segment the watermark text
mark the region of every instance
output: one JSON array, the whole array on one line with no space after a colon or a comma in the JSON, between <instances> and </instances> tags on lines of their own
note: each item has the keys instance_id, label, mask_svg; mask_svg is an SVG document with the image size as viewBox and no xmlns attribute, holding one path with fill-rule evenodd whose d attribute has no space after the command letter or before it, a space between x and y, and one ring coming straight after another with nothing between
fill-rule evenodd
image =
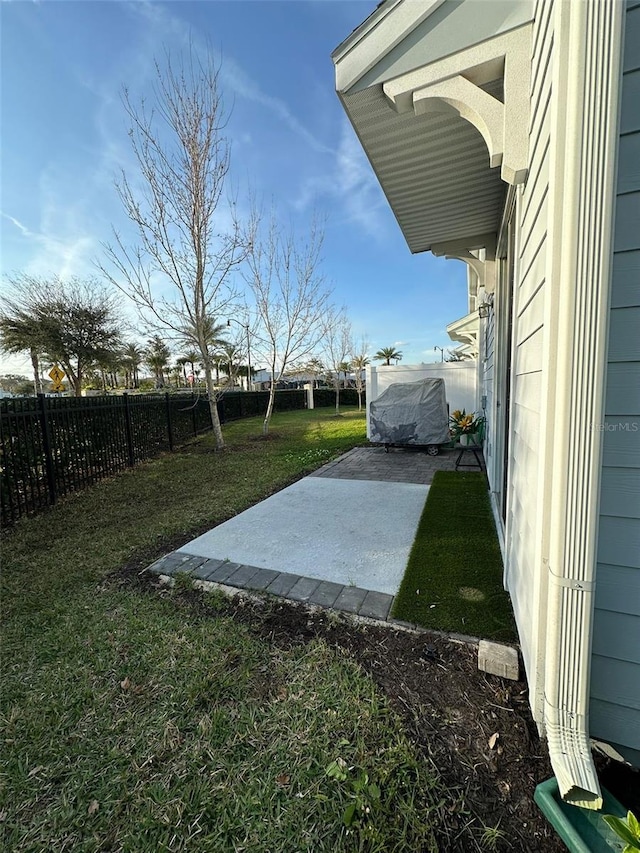
<instances>
[{"instance_id":1,"label":"watermark text","mask_svg":"<svg viewBox=\"0 0 640 853\"><path fill-rule=\"evenodd\" d=\"M626 432L635 433L640 431L640 422L636 421L621 422L611 422L591 423L590 426L591 431L604 432Z\"/></svg>"}]
</instances>

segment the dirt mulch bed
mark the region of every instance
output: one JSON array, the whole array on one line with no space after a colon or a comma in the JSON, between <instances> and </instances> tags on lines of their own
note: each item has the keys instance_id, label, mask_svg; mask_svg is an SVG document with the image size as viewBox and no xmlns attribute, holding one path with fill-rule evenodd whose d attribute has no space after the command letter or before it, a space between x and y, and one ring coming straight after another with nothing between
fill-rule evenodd
<instances>
[{"instance_id":1,"label":"dirt mulch bed","mask_svg":"<svg viewBox=\"0 0 640 853\"><path fill-rule=\"evenodd\" d=\"M461 853L492 848L478 845L481 827L498 827L505 834L493 849L559 853L566 849L532 800L535 786L553 774L530 713L526 683L509 681L478 671L476 646L433 634L408 632L381 625L356 623L345 616L270 597L259 599L245 595L233 596L214 608L200 591L186 589L175 595L176 606L183 607L194 618L211 618L222 612L232 616L264 639L284 648L318 639L354 658L373 679L404 721L408 735L422 753L434 762L450 791L450 815L439 844L445 853ZM124 568L111 582L137 587L148 594L169 594L154 575L141 571L139 561Z\"/></svg>"},{"instance_id":2,"label":"dirt mulch bed","mask_svg":"<svg viewBox=\"0 0 640 853\"><path fill-rule=\"evenodd\" d=\"M451 792L451 814L445 837L440 839L443 851L468 851L476 849L477 834L468 832L469 825L501 828L506 838L495 848L553 852L566 850L532 801L536 785L553 774L529 711L526 683L510 682L478 671L477 646L426 633L417 634L377 625L356 625L347 618L332 616L284 601L272 602L265 613L264 605L233 601L234 615L263 636L282 646L320 638L354 658L381 688L403 720L408 734L419 750L434 762Z\"/></svg>"}]
</instances>

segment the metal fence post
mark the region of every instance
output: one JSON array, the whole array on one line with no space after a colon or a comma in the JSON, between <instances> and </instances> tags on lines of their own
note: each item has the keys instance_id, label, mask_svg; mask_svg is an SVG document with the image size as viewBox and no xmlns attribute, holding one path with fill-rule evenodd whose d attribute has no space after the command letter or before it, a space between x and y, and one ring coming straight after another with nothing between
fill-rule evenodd
<instances>
[{"instance_id":1,"label":"metal fence post","mask_svg":"<svg viewBox=\"0 0 640 853\"><path fill-rule=\"evenodd\" d=\"M165 391L165 402L167 422L167 429L169 448L170 451L173 451L174 447L174 442L173 435L171 414L170 397L169 393Z\"/></svg>"},{"instance_id":2,"label":"metal fence post","mask_svg":"<svg viewBox=\"0 0 640 853\"><path fill-rule=\"evenodd\" d=\"M198 436L197 435L197 428L196 409L199 399L199 395L197 399L193 391L192 394L192 404L191 409L192 421L192 425L194 437Z\"/></svg>"},{"instance_id":3,"label":"metal fence post","mask_svg":"<svg viewBox=\"0 0 640 853\"><path fill-rule=\"evenodd\" d=\"M38 394L42 435L42 441L45 460L45 466L49 496L49 500L51 504L55 503L57 496L56 484L51 435L46 398L44 393Z\"/></svg>"},{"instance_id":4,"label":"metal fence post","mask_svg":"<svg viewBox=\"0 0 640 853\"><path fill-rule=\"evenodd\" d=\"M130 406L129 401L129 397L127 393L123 393L125 418L125 429L128 457L128 463L131 468L135 465L135 457L134 452L132 428Z\"/></svg>"}]
</instances>

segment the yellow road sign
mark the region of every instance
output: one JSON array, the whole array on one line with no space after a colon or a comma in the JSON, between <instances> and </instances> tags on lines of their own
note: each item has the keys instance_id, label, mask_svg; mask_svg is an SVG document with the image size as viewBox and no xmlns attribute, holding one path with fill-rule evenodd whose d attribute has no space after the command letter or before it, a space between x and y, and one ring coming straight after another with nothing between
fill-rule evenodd
<instances>
[{"instance_id":1,"label":"yellow road sign","mask_svg":"<svg viewBox=\"0 0 640 853\"><path fill-rule=\"evenodd\" d=\"M51 390L54 392L61 392L65 390L63 385L60 383L53 383Z\"/></svg>"},{"instance_id":2,"label":"yellow road sign","mask_svg":"<svg viewBox=\"0 0 640 853\"><path fill-rule=\"evenodd\" d=\"M54 365L48 374L51 379L55 385L59 385L65 376L64 372L56 365ZM57 388L53 390L58 390Z\"/></svg>"}]
</instances>

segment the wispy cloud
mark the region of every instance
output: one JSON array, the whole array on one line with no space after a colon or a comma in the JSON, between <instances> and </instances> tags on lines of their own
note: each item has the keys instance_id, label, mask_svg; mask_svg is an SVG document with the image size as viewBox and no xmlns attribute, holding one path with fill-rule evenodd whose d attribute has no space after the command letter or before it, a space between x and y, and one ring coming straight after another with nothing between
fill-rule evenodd
<instances>
[{"instance_id":1,"label":"wispy cloud","mask_svg":"<svg viewBox=\"0 0 640 853\"><path fill-rule=\"evenodd\" d=\"M338 145L334 146L320 138L304 124L283 99L264 91L260 84L231 55L218 55L222 91L236 99L257 105L274 117L309 150L320 156L318 162L321 172L305 180L293 204L298 211L312 207L324 197L330 200L338 213L337 219L358 225L366 235L381 239L385 233L386 204L382 192L358 141L346 119L341 122ZM153 58L162 59L162 48L183 50L192 45L197 52L203 55L216 51L188 23L170 12L165 5L144 0L125 4L128 11L133 17L142 17L145 22L145 36L131 60L135 67L126 67L127 78L148 83L153 75ZM103 142L102 156L96 171L104 175L122 164L125 153L122 141L114 138L113 128L114 106L119 106L112 90L106 91L103 84L96 87L101 103L98 122ZM246 130L240 134L240 141L246 144L253 136Z\"/></svg>"},{"instance_id":2,"label":"wispy cloud","mask_svg":"<svg viewBox=\"0 0 640 853\"><path fill-rule=\"evenodd\" d=\"M223 91L231 94L236 97L259 105L272 114L315 151L321 153L333 153L332 149L316 137L294 114L285 101L264 91L256 80L231 56L226 55L216 57L220 65L220 80ZM158 52L158 45L163 44L169 48L171 41L177 41L182 49L191 43L199 54L204 55L213 51L212 45L206 42L184 21L168 12L166 6L146 0L129 5L130 9L143 17L155 30L152 42L156 56Z\"/></svg>"},{"instance_id":3,"label":"wispy cloud","mask_svg":"<svg viewBox=\"0 0 640 853\"><path fill-rule=\"evenodd\" d=\"M28 237L32 237L36 236L24 225L18 220L14 217L4 212L0 212L3 217L9 221L20 231L23 236Z\"/></svg>"},{"instance_id":4,"label":"wispy cloud","mask_svg":"<svg viewBox=\"0 0 640 853\"><path fill-rule=\"evenodd\" d=\"M381 239L385 234L384 221L387 206L379 185L359 143L346 119L342 123L338 149L334 153L333 168L326 174L310 178L303 186L295 204L298 209L304 209L314 203L322 196L330 198L343 212L344 219L361 227L367 235Z\"/></svg>"},{"instance_id":5,"label":"wispy cloud","mask_svg":"<svg viewBox=\"0 0 640 853\"><path fill-rule=\"evenodd\" d=\"M90 274L91 268L90 258L96 247L95 239L87 233L84 223L85 218L79 209L72 205L62 206L55 201L55 189L48 184L49 178L45 175L41 176L40 187L41 194L40 221L37 229L30 227L9 213L2 211L1 216L13 225L19 233L19 238L31 244L28 252L29 260L20 271L35 275L47 275L54 273L63 278L72 275Z\"/></svg>"},{"instance_id":6,"label":"wispy cloud","mask_svg":"<svg viewBox=\"0 0 640 853\"><path fill-rule=\"evenodd\" d=\"M258 104L284 123L292 133L298 136L305 144L318 153L327 154L334 154L332 148L326 145L305 127L291 111L286 103L282 99L269 95L262 90L257 82L250 77L233 59L225 58L221 68L221 80L224 86L239 98Z\"/></svg>"}]
</instances>

